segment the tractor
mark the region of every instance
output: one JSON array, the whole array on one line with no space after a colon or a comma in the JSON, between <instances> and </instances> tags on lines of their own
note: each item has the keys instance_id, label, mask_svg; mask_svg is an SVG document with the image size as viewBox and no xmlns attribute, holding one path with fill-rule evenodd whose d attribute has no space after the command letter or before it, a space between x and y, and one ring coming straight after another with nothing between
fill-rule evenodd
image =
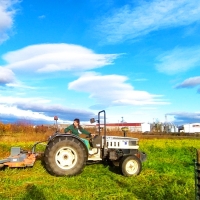
<instances>
[{"instance_id":1,"label":"tractor","mask_svg":"<svg viewBox=\"0 0 200 200\"><path fill-rule=\"evenodd\" d=\"M80 174L83 170L87 162L105 162L110 165L119 167L120 171L124 176L128 176L139 175L142 169L142 162L146 160L146 153L139 151L139 140L136 138L127 137L111 136L107 136L106 131L106 114L105 110L101 110L103 111L98 112L98 118L96 121L94 118L90 119L91 123L97 122L98 127L97 134L88 138L90 146L89 148L87 147L81 138L72 134L64 133L60 133L57 129L56 133L49 137L46 142L46 146L43 155L44 166L48 172L52 175L57 176L72 176ZM6 159L0 160L0 166L17 167L26 167L33 166L38 154L36 152L36 145L43 142L38 142L34 144L31 152L25 151L18 147L11 147L11 155ZM57 117L53 119L55 119L57 125ZM103 120L103 123L100 121Z\"/></svg>"},{"instance_id":2,"label":"tractor","mask_svg":"<svg viewBox=\"0 0 200 200\"><path fill-rule=\"evenodd\" d=\"M63 134L57 133L50 137L47 144L44 154L44 160L45 166L48 172L53 175L60 176L71 176L76 175L82 172L88 160L89 161L103 161L108 163L119 167L121 172L125 176L130 176L137 175L141 172L142 168L142 163L146 158L146 153L139 151L139 141L137 138L125 137L111 136L107 136L106 131L106 113L104 109L98 113L98 118L97 122L98 128L98 134L93 137L89 137L90 149L88 149L82 140L78 137L72 134ZM96 121L93 117L89 122L93 123ZM103 125L103 130L104 134L102 136L101 133L102 128L101 125ZM104 122L101 124L102 117Z\"/></svg>"}]
</instances>

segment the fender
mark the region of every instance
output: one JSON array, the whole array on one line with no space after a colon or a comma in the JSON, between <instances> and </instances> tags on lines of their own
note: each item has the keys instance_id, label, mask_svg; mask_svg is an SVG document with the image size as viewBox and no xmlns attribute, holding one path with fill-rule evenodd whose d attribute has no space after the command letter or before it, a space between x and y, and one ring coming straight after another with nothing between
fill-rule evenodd
<instances>
[{"instance_id":1,"label":"fender","mask_svg":"<svg viewBox=\"0 0 200 200\"><path fill-rule=\"evenodd\" d=\"M83 145L87 153L87 157L88 157L88 153L89 155L88 150L88 149L84 142L83 143L83 139L82 141L81 138L73 134L71 134L63 133L65 134L57 132L56 133L49 137L47 145L47 147L49 143L55 139L60 137L73 138L74 138L80 141Z\"/></svg>"}]
</instances>

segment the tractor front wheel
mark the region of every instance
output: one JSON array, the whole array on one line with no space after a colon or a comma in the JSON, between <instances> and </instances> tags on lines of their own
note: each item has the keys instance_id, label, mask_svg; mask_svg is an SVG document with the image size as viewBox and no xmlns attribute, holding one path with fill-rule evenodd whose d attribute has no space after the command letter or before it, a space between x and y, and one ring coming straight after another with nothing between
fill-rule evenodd
<instances>
[{"instance_id":1,"label":"tractor front wheel","mask_svg":"<svg viewBox=\"0 0 200 200\"><path fill-rule=\"evenodd\" d=\"M133 155L131 156L126 156L121 159L120 164L119 166L121 171L124 176L128 176L139 175L139 173L140 173L142 169L142 165L140 159L137 157Z\"/></svg>"}]
</instances>

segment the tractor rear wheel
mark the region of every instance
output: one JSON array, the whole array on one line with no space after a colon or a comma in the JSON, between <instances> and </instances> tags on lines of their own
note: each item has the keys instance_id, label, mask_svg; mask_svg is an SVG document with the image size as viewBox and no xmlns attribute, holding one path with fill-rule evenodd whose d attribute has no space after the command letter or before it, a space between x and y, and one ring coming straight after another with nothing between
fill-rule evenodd
<instances>
[{"instance_id":1,"label":"tractor rear wheel","mask_svg":"<svg viewBox=\"0 0 200 200\"><path fill-rule=\"evenodd\" d=\"M121 159L119 166L121 171L124 176L128 176L139 175L139 173L140 173L142 169L142 165L140 159L134 155L130 156L126 156Z\"/></svg>"},{"instance_id":2,"label":"tractor rear wheel","mask_svg":"<svg viewBox=\"0 0 200 200\"><path fill-rule=\"evenodd\" d=\"M50 141L45 150L44 157L44 161L45 167L50 174L58 176L72 176L81 173L84 168L86 164L87 156L86 147L85 149L84 145L79 139L71 137L60 137L56 138L52 141Z\"/></svg>"}]
</instances>

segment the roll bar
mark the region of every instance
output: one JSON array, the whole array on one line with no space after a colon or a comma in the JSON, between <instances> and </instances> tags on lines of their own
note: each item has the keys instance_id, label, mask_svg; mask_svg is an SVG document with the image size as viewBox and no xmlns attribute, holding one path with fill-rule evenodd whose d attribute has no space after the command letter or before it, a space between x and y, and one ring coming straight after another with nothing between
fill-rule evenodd
<instances>
[{"instance_id":1,"label":"roll bar","mask_svg":"<svg viewBox=\"0 0 200 200\"><path fill-rule=\"evenodd\" d=\"M99 128L98 126L99 132L98 130L100 136L100 130L101 132L100 128L102 127L100 127L101 123L101 119L100 116L101 118L101 113L103 113L103 121L104 135L104 146L105 148L107 143L106 142L106 114L105 110L101 110L103 111L99 111L98 114L98 122Z\"/></svg>"}]
</instances>

